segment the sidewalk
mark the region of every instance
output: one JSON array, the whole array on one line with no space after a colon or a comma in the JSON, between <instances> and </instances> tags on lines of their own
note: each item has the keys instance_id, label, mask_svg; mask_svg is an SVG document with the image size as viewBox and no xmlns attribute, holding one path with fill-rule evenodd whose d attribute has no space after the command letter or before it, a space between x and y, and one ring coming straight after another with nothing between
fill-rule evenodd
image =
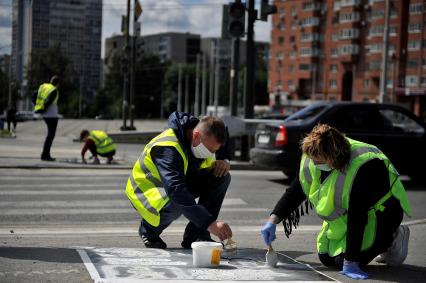
<instances>
[{"instance_id":1,"label":"sidewalk","mask_svg":"<svg viewBox=\"0 0 426 283\"><path fill-rule=\"evenodd\" d=\"M108 129L112 132L117 132L119 127L116 120L97 128L96 121L81 120L83 121L72 120L67 121L61 121L62 127L58 128L57 134L52 145L51 154L57 160L54 162L41 161L40 157L41 151L45 136L45 126L42 121L28 122L19 125L16 137L0 137L0 168L20 168L24 169L57 168L84 169L84 168L97 169L131 169L143 149L144 144L139 144L117 143L117 153L115 157L115 163L110 165L105 164L105 160L101 158L101 165L85 164L81 163L81 153L82 144L75 141L81 128L87 128ZM235 161L231 161L231 170L262 170L249 162ZM149 122L143 124L139 124L139 128L148 132L151 132L162 128L162 122L158 121L153 123Z\"/></svg>"}]
</instances>

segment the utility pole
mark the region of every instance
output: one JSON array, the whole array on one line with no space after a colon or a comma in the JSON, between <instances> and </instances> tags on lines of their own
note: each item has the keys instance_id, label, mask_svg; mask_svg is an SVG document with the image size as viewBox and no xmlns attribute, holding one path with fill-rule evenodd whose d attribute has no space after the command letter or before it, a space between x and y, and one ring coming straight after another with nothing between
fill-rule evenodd
<instances>
[{"instance_id":1,"label":"utility pole","mask_svg":"<svg viewBox=\"0 0 426 283\"><path fill-rule=\"evenodd\" d=\"M220 54L218 46L216 46L215 57L215 80L214 99L214 116L218 116L218 109L219 100L220 80L220 61L219 54Z\"/></svg>"},{"instance_id":2,"label":"utility pole","mask_svg":"<svg viewBox=\"0 0 426 283\"><path fill-rule=\"evenodd\" d=\"M122 131L126 131L128 129L126 124L127 120L128 99L129 85L129 71L130 71L128 67L130 54L129 55L130 43L129 33L130 17L130 0L127 0L127 11L125 34L125 44L123 52L124 52L124 60L122 61L123 67L124 78L123 87L123 103L122 108L123 124L121 128Z\"/></svg>"},{"instance_id":3,"label":"utility pole","mask_svg":"<svg viewBox=\"0 0 426 283\"><path fill-rule=\"evenodd\" d=\"M246 83L246 96L244 108L244 118L253 118L254 114L254 100L255 78L255 60L256 52L255 54L254 33L254 24L256 20L255 0L248 0L248 4L247 8L248 12L247 42L246 50L247 62L247 71L245 85Z\"/></svg>"},{"instance_id":4,"label":"utility pole","mask_svg":"<svg viewBox=\"0 0 426 283\"><path fill-rule=\"evenodd\" d=\"M215 50L216 46L214 39L212 39L210 49L210 70L209 89L209 105L213 105L214 89L214 82L215 76L214 78L215 68Z\"/></svg>"},{"instance_id":5,"label":"utility pole","mask_svg":"<svg viewBox=\"0 0 426 283\"><path fill-rule=\"evenodd\" d=\"M187 73L185 76L185 103L184 112L188 113L190 112L189 107L189 77Z\"/></svg>"},{"instance_id":6,"label":"utility pole","mask_svg":"<svg viewBox=\"0 0 426 283\"><path fill-rule=\"evenodd\" d=\"M385 2L385 19L384 34L383 38L382 61L381 72L380 81L379 102L381 103L385 102L385 99L387 99L387 71L388 61L389 29L390 7L390 2L391 1L387 0Z\"/></svg>"},{"instance_id":7,"label":"utility pole","mask_svg":"<svg viewBox=\"0 0 426 283\"><path fill-rule=\"evenodd\" d=\"M240 53L239 55L240 43L240 37L235 37L237 38L233 38L232 45L233 50L232 51L232 66L230 74L230 102L229 100L230 114L232 116L236 116L237 114L237 99L238 95L239 65L239 61Z\"/></svg>"},{"instance_id":8,"label":"utility pole","mask_svg":"<svg viewBox=\"0 0 426 283\"><path fill-rule=\"evenodd\" d=\"M178 93L177 106L177 110L180 112L182 112L182 67L180 63L178 66Z\"/></svg>"},{"instance_id":9,"label":"utility pole","mask_svg":"<svg viewBox=\"0 0 426 283\"><path fill-rule=\"evenodd\" d=\"M200 114L200 99L199 86L200 80L199 82L200 64L200 54L197 54L196 57L196 69L195 88L195 98L194 113L197 118Z\"/></svg>"},{"instance_id":10,"label":"utility pole","mask_svg":"<svg viewBox=\"0 0 426 283\"><path fill-rule=\"evenodd\" d=\"M206 99L207 81L207 71L206 73L207 57L205 52L203 53L202 70L202 95L201 110L201 114L204 115L206 114Z\"/></svg>"}]
</instances>

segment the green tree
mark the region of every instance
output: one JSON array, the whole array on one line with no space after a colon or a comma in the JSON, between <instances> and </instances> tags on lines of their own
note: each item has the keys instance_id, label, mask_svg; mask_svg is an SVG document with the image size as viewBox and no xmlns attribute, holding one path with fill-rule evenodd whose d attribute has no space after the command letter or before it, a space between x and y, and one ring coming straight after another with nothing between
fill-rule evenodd
<instances>
[{"instance_id":1,"label":"green tree","mask_svg":"<svg viewBox=\"0 0 426 283\"><path fill-rule=\"evenodd\" d=\"M6 74L0 69L0 95L1 93L0 100L0 114L7 108L8 104L8 88L9 80Z\"/></svg>"},{"instance_id":2,"label":"green tree","mask_svg":"<svg viewBox=\"0 0 426 283\"><path fill-rule=\"evenodd\" d=\"M67 117L74 116L78 108L79 96L77 75L73 69L71 61L64 55L59 44L57 44L44 51L37 52L33 52L29 63L26 69L26 76L28 83L28 91L26 95L31 98L32 93L38 90L38 88L42 83L49 82L51 77L54 75L59 75L61 79L59 90L60 95L58 107L60 113Z\"/></svg>"}]
</instances>

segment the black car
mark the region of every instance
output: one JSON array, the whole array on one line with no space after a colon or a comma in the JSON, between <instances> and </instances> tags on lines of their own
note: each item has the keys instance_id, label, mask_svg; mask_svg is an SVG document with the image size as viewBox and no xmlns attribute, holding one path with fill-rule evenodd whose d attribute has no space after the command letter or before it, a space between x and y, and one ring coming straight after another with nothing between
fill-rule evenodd
<instances>
[{"instance_id":1,"label":"black car","mask_svg":"<svg viewBox=\"0 0 426 283\"><path fill-rule=\"evenodd\" d=\"M375 145L385 153L392 162L400 174L409 175L413 178L420 178L424 175L423 168L420 164L426 157L426 124L411 112L397 105L348 102L331 102L314 104L299 111L290 116L281 123L265 123L258 126L255 136L255 147L250 150L251 159L254 164L276 170L281 170L292 179L298 171L301 156L300 141L319 123L324 123L335 127L351 138Z\"/></svg>"}]
</instances>

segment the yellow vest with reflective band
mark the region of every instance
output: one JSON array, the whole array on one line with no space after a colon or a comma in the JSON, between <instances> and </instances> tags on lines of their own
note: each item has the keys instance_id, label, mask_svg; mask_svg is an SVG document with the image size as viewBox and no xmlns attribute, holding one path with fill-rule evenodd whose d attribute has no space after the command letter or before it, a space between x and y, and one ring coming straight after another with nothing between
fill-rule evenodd
<instances>
[{"instance_id":1,"label":"yellow vest with reflective band","mask_svg":"<svg viewBox=\"0 0 426 283\"><path fill-rule=\"evenodd\" d=\"M96 150L98 154L105 154L111 152L116 149L116 147L115 142L114 144L112 140L104 131L94 130L89 132L91 133L90 134L88 138L94 142L96 146Z\"/></svg>"},{"instance_id":2,"label":"yellow vest with reflective band","mask_svg":"<svg viewBox=\"0 0 426 283\"><path fill-rule=\"evenodd\" d=\"M398 199L403 210L409 217L411 214L411 209L407 195L399 177L398 173L390 161L377 147L358 141L347 138L351 147L351 153L350 162L346 171L343 173L337 170L332 170L325 180L321 184L321 171L317 168L312 160L305 154L302 157L299 174L299 179L305 194L314 207L318 215L324 220L322 228L317 237L317 249L319 253L327 253L331 256L335 256L346 251L347 213L349 205L349 199L353 182L360 167L370 160L377 158L383 161L389 172L389 180L391 187L388 193L379 200L375 205L371 207L368 213L368 221L364 231L363 241L361 248L362 251L369 249L375 240L376 230L376 212L386 209L383 203L392 196Z\"/></svg>"},{"instance_id":3,"label":"yellow vest with reflective band","mask_svg":"<svg viewBox=\"0 0 426 283\"><path fill-rule=\"evenodd\" d=\"M163 132L151 140L145 147L140 157L135 163L131 174L127 182L126 189L126 194L132 204L144 220L156 228L160 222L160 210L168 203L169 199L162 183L159 172L154 163L151 154L152 147L162 146L173 147L178 151L182 158L184 165L184 173L186 176L188 165L188 157L173 130L174 129L168 129ZM208 158L203 161L198 169L207 169L211 168L214 162L215 158Z\"/></svg>"},{"instance_id":4,"label":"yellow vest with reflective band","mask_svg":"<svg viewBox=\"0 0 426 283\"><path fill-rule=\"evenodd\" d=\"M44 111L45 109L45 105L46 101L51 94L55 91L56 91L56 87L53 84L49 83L43 83L39 88L38 92L35 106L34 110L35 112L40 111ZM58 94L55 99L52 103L56 105L59 97L59 94Z\"/></svg>"}]
</instances>

